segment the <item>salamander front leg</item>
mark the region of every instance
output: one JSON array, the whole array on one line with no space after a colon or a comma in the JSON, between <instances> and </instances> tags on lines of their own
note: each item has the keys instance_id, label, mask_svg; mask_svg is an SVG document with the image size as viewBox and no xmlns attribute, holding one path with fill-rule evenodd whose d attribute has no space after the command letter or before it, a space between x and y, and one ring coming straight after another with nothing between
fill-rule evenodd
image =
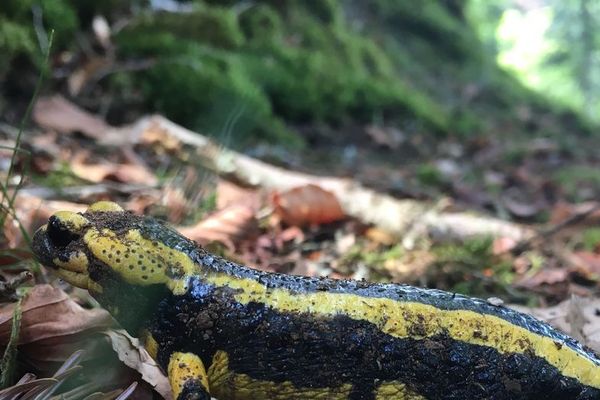
<instances>
[{"instance_id":1,"label":"salamander front leg","mask_svg":"<svg viewBox=\"0 0 600 400\"><path fill-rule=\"evenodd\" d=\"M171 355L168 367L168 376L173 393L174 400L210 400L208 380L205 368L201 359L196 355L192 353L186 353L176 352Z\"/></svg>"}]
</instances>

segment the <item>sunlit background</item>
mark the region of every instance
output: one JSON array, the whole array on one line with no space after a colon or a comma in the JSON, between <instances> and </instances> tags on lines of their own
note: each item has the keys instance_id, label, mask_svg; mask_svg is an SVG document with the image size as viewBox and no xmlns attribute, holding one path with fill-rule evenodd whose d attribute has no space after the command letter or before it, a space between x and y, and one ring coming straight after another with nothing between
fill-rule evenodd
<instances>
[{"instance_id":1,"label":"sunlit background","mask_svg":"<svg viewBox=\"0 0 600 400\"><path fill-rule=\"evenodd\" d=\"M500 65L517 76L524 84L559 103L577 110L593 121L600 121L599 105L600 87L600 39L598 35L600 24L600 2L592 0L471 0L469 12L480 36L489 50L495 54Z\"/></svg>"}]
</instances>

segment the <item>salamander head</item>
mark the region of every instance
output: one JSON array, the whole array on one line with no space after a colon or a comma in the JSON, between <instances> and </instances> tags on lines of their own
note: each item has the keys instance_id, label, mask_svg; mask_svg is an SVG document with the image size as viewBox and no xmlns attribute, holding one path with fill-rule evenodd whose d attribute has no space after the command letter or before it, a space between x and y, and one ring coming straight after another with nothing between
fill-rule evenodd
<instances>
[{"instance_id":1,"label":"salamander head","mask_svg":"<svg viewBox=\"0 0 600 400\"><path fill-rule=\"evenodd\" d=\"M59 276L69 283L88 290L114 315L130 301L141 302L148 298L154 298L157 292L181 294L187 290L188 276L198 273L198 266L193 260L194 252L198 251L195 243L185 238L172 229L153 218L138 216L124 210L116 203L101 201L92 205L83 213L60 211L51 216L47 224L38 229L33 238L33 251L41 263L58 271Z\"/></svg>"}]
</instances>

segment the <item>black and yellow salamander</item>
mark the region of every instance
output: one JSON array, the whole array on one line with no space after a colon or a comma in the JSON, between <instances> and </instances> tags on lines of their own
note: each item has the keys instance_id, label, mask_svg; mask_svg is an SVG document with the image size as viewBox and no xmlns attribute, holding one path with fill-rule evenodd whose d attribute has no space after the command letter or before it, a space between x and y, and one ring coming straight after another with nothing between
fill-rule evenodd
<instances>
[{"instance_id":1,"label":"black and yellow salamander","mask_svg":"<svg viewBox=\"0 0 600 400\"><path fill-rule=\"evenodd\" d=\"M261 272L218 258L153 218L133 215L112 202L97 202L84 213L57 212L37 231L33 240L34 253L43 264L55 268L64 280L87 290L130 332L142 338L147 349L168 375L175 399L290 399L393 399L397 400L474 399L600 399L600 359L576 341L528 315L484 301L450 293L395 284L375 284L356 281L301 277Z\"/></svg>"}]
</instances>

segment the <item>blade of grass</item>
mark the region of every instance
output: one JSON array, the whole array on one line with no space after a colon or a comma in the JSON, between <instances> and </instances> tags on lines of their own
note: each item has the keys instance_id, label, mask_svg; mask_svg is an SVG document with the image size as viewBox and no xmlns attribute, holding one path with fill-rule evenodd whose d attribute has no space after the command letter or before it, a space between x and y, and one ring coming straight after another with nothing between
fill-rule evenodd
<instances>
[{"instance_id":1,"label":"blade of grass","mask_svg":"<svg viewBox=\"0 0 600 400\"><path fill-rule=\"evenodd\" d=\"M16 365L17 345L19 337L21 322L21 298L15 305L13 313L10 338L1 361L0 362L0 388L4 389L12 384Z\"/></svg>"},{"instance_id":2,"label":"blade of grass","mask_svg":"<svg viewBox=\"0 0 600 400\"><path fill-rule=\"evenodd\" d=\"M4 390L0 391L0 400L9 400L13 399L18 396L31 390L39 387L46 388L53 385L58 381L52 378L42 378L28 381L20 384L15 385Z\"/></svg>"},{"instance_id":3,"label":"blade of grass","mask_svg":"<svg viewBox=\"0 0 600 400\"><path fill-rule=\"evenodd\" d=\"M42 393L36 397L36 400L46 400L51 398L55 391L59 389L61 385L65 382L68 377L75 373L80 371L83 367L79 365L85 354L85 350L78 350L70 356L55 373L52 377L59 382L53 386Z\"/></svg>"},{"instance_id":4,"label":"blade of grass","mask_svg":"<svg viewBox=\"0 0 600 400\"><path fill-rule=\"evenodd\" d=\"M133 382L130 386L121 393L115 400L124 400L128 398L134 392L137 387L138 383L137 382Z\"/></svg>"},{"instance_id":5,"label":"blade of grass","mask_svg":"<svg viewBox=\"0 0 600 400\"><path fill-rule=\"evenodd\" d=\"M21 139L25 125L29 119L33 107L36 102L48 69L49 56L52 46L54 34L54 30L50 31L48 46L46 49L40 71L32 97L32 98L27 107L24 117L21 119L17 136L15 140L15 148L19 150ZM17 151L12 154L5 185L7 188L15 165Z\"/></svg>"},{"instance_id":6,"label":"blade of grass","mask_svg":"<svg viewBox=\"0 0 600 400\"><path fill-rule=\"evenodd\" d=\"M25 113L20 122L19 129L15 141L15 145L11 157L5 183L0 185L0 189L3 199L6 199L6 204L3 204L4 208L10 209L14 211L14 204L16 196L24 181L23 174L21 176L18 184L10 195L9 190L10 180L14 170L17 157L17 154L21 152L21 140L25 126L30 117L33 107L37 100L48 69L49 61L49 57L53 40L54 30L51 30L49 38L49 44L43 56L43 60L34 91ZM27 231L26 231L14 212L12 213L24 238L30 246L31 240ZM0 226L4 226L6 215L0 215Z\"/></svg>"}]
</instances>

